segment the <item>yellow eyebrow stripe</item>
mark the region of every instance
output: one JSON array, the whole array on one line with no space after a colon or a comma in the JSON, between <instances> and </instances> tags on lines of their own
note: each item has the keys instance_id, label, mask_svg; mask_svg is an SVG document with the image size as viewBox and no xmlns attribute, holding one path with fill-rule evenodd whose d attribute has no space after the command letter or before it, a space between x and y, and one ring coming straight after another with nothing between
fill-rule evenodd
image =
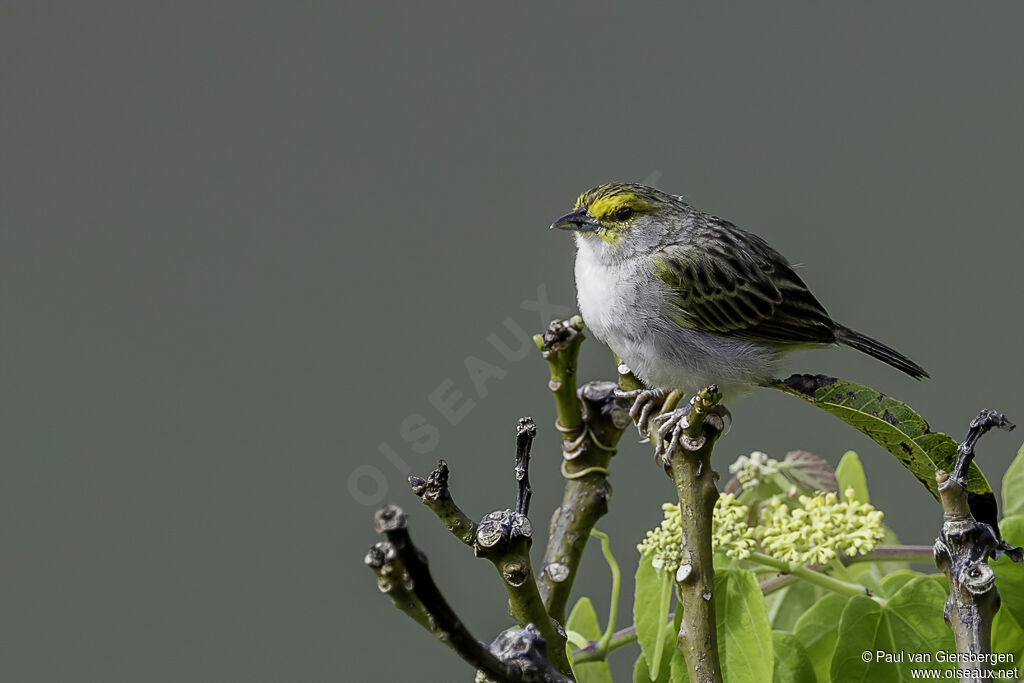
<instances>
[{"instance_id":1,"label":"yellow eyebrow stripe","mask_svg":"<svg viewBox=\"0 0 1024 683\"><path fill-rule=\"evenodd\" d=\"M600 197L591 202L587 208L591 216L600 220L607 217L616 210L624 206L628 206L638 212L645 211L651 209L653 204L630 192L621 192L612 195Z\"/></svg>"}]
</instances>

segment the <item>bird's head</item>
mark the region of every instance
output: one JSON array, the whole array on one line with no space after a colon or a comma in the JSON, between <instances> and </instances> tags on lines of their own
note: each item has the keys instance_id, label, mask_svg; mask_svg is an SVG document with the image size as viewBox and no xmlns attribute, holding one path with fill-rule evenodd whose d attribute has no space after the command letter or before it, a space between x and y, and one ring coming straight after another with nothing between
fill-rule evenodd
<instances>
[{"instance_id":1,"label":"bird's head","mask_svg":"<svg viewBox=\"0 0 1024 683\"><path fill-rule=\"evenodd\" d=\"M639 184L610 183L590 189L580 195L573 210L552 223L551 228L574 231L578 245L588 244L606 256L616 258L652 251L687 212L689 207L678 198L651 187Z\"/></svg>"}]
</instances>

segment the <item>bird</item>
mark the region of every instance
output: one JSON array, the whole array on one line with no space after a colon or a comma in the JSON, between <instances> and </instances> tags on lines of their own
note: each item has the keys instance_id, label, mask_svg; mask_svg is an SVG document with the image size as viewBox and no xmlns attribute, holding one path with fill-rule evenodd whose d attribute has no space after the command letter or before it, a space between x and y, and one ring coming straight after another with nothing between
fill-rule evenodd
<instances>
[{"instance_id":1,"label":"bird","mask_svg":"<svg viewBox=\"0 0 1024 683\"><path fill-rule=\"evenodd\" d=\"M690 395L714 384L724 399L742 397L774 380L788 352L833 345L853 347L917 379L930 376L922 367L895 349L835 321L783 256L760 237L727 221L694 208L680 197L639 183L609 183L587 190L578 197L573 210L551 223L551 229L572 231L576 243L575 276L579 310L585 324L649 389L674 390Z\"/></svg>"}]
</instances>

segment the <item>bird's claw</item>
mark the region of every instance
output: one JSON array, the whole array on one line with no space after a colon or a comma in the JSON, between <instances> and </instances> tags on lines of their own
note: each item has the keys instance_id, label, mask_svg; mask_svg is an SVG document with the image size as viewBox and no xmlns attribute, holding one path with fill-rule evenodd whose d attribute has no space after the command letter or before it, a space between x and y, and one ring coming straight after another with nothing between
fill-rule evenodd
<instances>
[{"instance_id":1,"label":"bird's claw","mask_svg":"<svg viewBox=\"0 0 1024 683\"><path fill-rule=\"evenodd\" d=\"M660 410L669 394L668 390L662 388L627 391L617 391L616 396L620 398L628 398L634 401L629 414L643 440L648 440L648 430L652 416Z\"/></svg>"},{"instance_id":2,"label":"bird's claw","mask_svg":"<svg viewBox=\"0 0 1024 683\"><path fill-rule=\"evenodd\" d=\"M659 415L654 418L654 423L661 423L657 431L657 440L655 446L655 455L666 468L670 464L672 457L680 446L682 441L685 437L684 431L688 425L687 419L691 406L687 404L670 412Z\"/></svg>"},{"instance_id":3,"label":"bird's claw","mask_svg":"<svg viewBox=\"0 0 1024 683\"><path fill-rule=\"evenodd\" d=\"M664 467L668 467L671 463L672 458L680 448L690 451L696 451L704 446L707 436L703 433L695 436L687 435L686 431L690 426L689 417L693 404L687 404L672 411L654 417L653 421L660 424L657 431L657 442L655 446L655 455ZM727 419L731 423L731 414L725 406L715 405L703 417L705 427L720 433L724 431Z\"/></svg>"}]
</instances>

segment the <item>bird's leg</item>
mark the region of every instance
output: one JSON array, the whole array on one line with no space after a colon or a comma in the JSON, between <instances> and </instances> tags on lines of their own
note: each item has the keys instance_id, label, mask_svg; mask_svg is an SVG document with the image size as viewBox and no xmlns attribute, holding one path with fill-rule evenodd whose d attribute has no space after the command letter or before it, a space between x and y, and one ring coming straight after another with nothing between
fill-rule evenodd
<instances>
[{"instance_id":1,"label":"bird's leg","mask_svg":"<svg viewBox=\"0 0 1024 683\"><path fill-rule=\"evenodd\" d=\"M641 389L630 391L617 391L615 396L622 398L633 399L633 404L630 410L629 414L637 428L642 440L648 440L648 429L651 417L661 410L670 392L662 387L655 389Z\"/></svg>"}]
</instances>

